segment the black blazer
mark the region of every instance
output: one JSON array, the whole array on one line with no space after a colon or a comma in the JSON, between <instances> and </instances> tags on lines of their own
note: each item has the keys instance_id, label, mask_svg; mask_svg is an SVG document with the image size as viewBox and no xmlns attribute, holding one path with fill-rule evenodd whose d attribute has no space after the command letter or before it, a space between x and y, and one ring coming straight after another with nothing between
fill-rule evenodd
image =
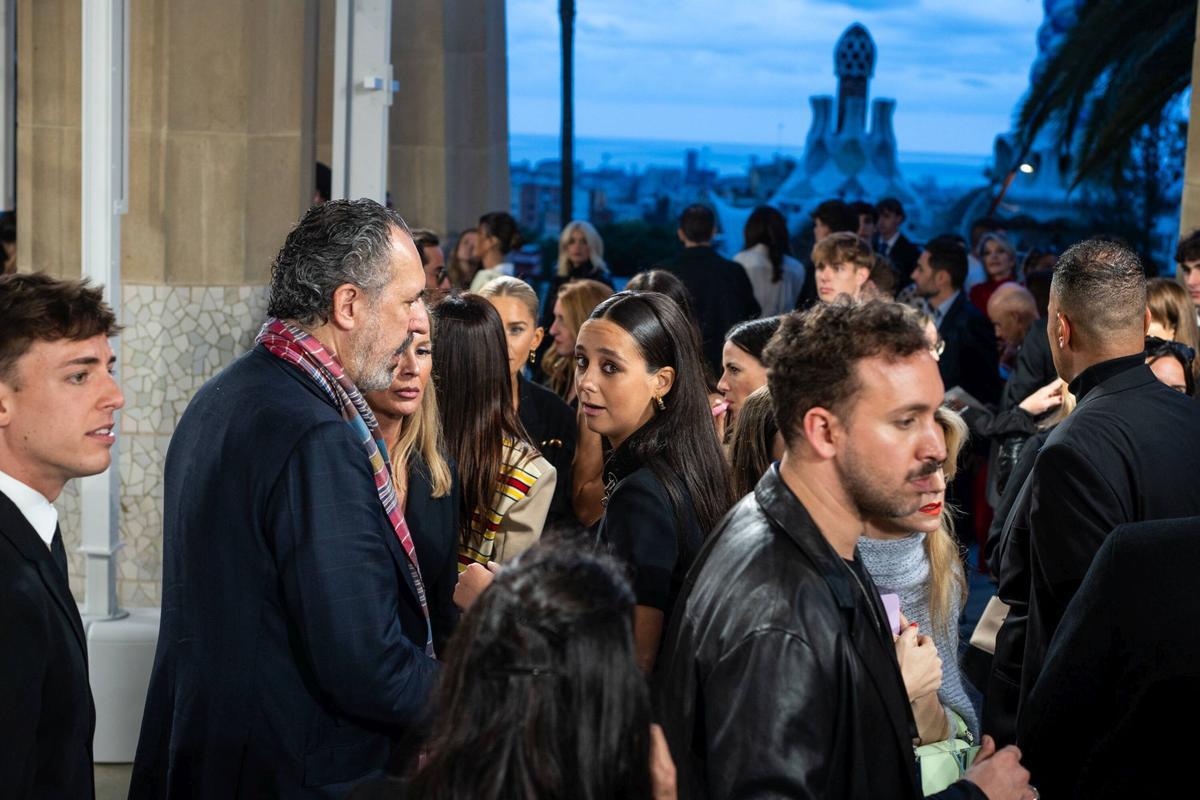
<instances>
[{"instance_id":1,"label":"black blazer","mask_svg":"<svg viewBox=\"0 0 1200 800\"><path fill-rule=\"evenodd\" d=\"M676 764L679 796L692 799L741 797L888 798L920 799L912 746L915 728L877 589L860 563L858 579L825 539L805 508L782 480L775 464L712 533L689 573L669 627L655 685L658 715ZM975 786L959 781L937 797L983 797Z\"/></svg>"},{"instance_id":2,"label":"black blazer","mask_svg":"<svg viewBox=\"0 0 1200 800\"><path fill-rule=\"evenodd\" d=\"M959 294L943 317L938 333L944 342L945 348L939 360L939 370L947 390L958 385L983 403L994 404L999 400L1002 387L998 369L998 352L992 324L969 301L965 291Z\"/></svg>"},{"instance_id":3,"label":"black blazer","mask_svg":"<svg viewBox=\"0 0 1200 800\"><path fill-rule=\"evenodd\" d=\"M461 613L452 600L458 574L459 515L461 486L455 463L449 462L452 480L451 492L441 497L433 498L428 467L419 453L412 453L409 457L405 506L405 518L414 542L426 590L436 653L443 654Z\"/></svg>"},{"instance_id":4,"label":"black blazer","mask_svg":"<svg viewBox=\"0 0 1200 800\"><path fill-rule=\"evenodd\" d=\"M901 287L912 281L911 274L914 270L921 254L922 250L902 233L887 253L883 253L883 245L881 240L876 247L877 251L887 256L899 274Z\"/></svg>"},{"instance_id":5,"label":"black blazer","mask_svg":"<svg viewBox=\"0 0 1200 800\"><path fill-rule=\"evenodd\" d=\"M401 547L379 500L364 450L340 414L309 377L257 346L204 385L185 410L170 444L165 464L163 597L161 627L131 784L130 798L343 797L353 782L381 772L397 739L418 732L438 667L424 652L427 628Z\"/></svg>"},{"instance_id":6,"label":"black blazer","mask_svg":"<svg viewBox=\"0 0 1200 800\"><path fill-rule=\"evenodd\" d=\"M690 293L694 304L693 312L700 326L704 359L717 377L723 372L721 358L725 335L734 324L759 316L761 310L745 270L739 263L723 258L710 246L702 245L685 249L672 258L653 267L668 271L680 278Z\"/></svg>"},{"instance_id":7,"label":"black blazer","mask_svg":"<svg viewBox=\"0 0 1200 800\"><path fill-rule=\"evenodd\" d=\"M1029 620L1022 669L1022 698L1027 698L1039 674L1050 642L1066 609L1105 538L1119 524L1200 515L1200 492L1196 492L1196 476L1200 474L1200 404L1160 383L1138 354L1093 365L1070 384L1080 404L1051 434L1038 455L1031 475Z\"/></svg>"},{"instance_id":8,"label":"black blazer","mask_svg":"<svg viewBox=\"0 0 1200 800\"><path fill-rule=\"evenodd\" d=\"M1048 342L1046 319L1038 319L1033 321L1021 345L1013 371L1004 387L1000 403L1000 410L1004 411L1015 407L1033 392L1049 383L1058 377Z\"/></svg>"},{"instance_id":9,"label":"black blazer","mask_svg":"<svg viewBox=\"0 0 1200 800\"><path fill-rule=\"evenodd\" d=\"M1024 764L1032 773L1031 781L1048 798L1165 798L1191 794L1180 782L1180 770L1194 758L1195 721L1200 712L1200 630L1195 623L1200 604L1195 588L1195 565L1200 562L1200 517L1121 525L1102 544L1081 586L1069 604L1047 654L1043 670L1022 712L1019 731Z\"/></svg>"},{"instance_id":10,"label":"black blazer","mask_svg":"<svg viewBox=\"0 0 1200 800\"><path fill-rule=\"evenodd\" d=\"M94 798L92 749L95 714L88 678L87 647L80 616L65 575L48 548L13 502L0 492L0 795L28 800Z\"/></svg>"},{"instance_id":11,"label":"black blazer","mask_svg":"<svg viewBox=\"0 0 1200 800\"><path fill-rule=\"evenodd\" d=\"M557 474L554 495L547 519L548 526L558 523L574 526L575 518L572 506L572 465L576 447L577 425L575 412L555 393L546 387L527 380L523 376L518 378L519 401L519 417L534 445L545 459L554 466Z\"/></svg>"}]
</instances>

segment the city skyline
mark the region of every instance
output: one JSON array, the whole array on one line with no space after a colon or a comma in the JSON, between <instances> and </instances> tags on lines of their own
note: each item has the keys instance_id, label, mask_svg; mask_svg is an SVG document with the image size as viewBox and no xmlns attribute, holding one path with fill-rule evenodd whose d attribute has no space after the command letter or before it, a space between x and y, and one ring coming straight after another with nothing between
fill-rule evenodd
<instances>
[{"instance_id":1,"label":"city skyline","mask_svg":"<svg viewBox=\"0 0 1200 800\"><path fill-rule=\"evenodd\" d=\"M1010 128L1013 110L1027 86L1029 70L1036 55L1036 32L1043 15L1039 0L997 0L968 7L946 0L768 0L755 4L722 5L714 0L690 0L636 5L630 0L578 1L575 40L575 111L577 136L659 140L702 140L714 143L756 144L792 149L802 146L811 118L808 96L836 92L832 49L845 28L857 21L868 27L878 50L870 97L893 97L899 102L894 125L902 150L975 155L989 154L994 137ZM559 28L557 0L510 0L508 7L510 130L515 133L557 134L559 122Z\"/></svg>"}]
</instances>

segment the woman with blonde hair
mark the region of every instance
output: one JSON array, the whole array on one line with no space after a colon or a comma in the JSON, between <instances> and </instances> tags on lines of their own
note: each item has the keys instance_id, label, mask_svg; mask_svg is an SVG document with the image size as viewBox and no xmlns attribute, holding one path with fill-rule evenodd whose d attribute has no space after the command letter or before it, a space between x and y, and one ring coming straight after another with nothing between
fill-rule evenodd
<instances>
[{"instance_id":1,"label":"woman with blonde hair","mask_svg":"<svg viewBox=\"0 0 1200 800\"><path fill-rule=\"evenodd\" d=\"M1197 324L1194 304L1187 289L1173 280L1165 278L1156 278L1147 282L1147 303L1151 317L1151 322L1146 334L1168 341L1176 341L1191 347L1194 352L1200 352L1200 328ZM1194 380L1200 378L1200 360L1193 361L1192 370Z\"/></svg>"},{"instance_id":2,"label":"woman with blonde hair","mask_svg":"<svg viewBox=\"0 0 1200 800\"><path fill-rule=\"evenodd\" d=\"M613 281L604 258L604 244L596 228L586 221L574 220L563 228L560 236L557 259L539 324L547 330L553 325L555 305L561 291L565 286L584 280L597 282L612 288Z\"/></svg>"},{"instance_id":3,"label":"woman with blonde hair","mask_svg":"<svg viewBox=\"0 0 1200 800\"><path fill-rule=\"evenodd\" d=\"M976 741L980 734L978 715L969 698L957 663L958 641L957 622L967 595L967 582L961 552L953 533L953 514L944 504L945 486L956 475L957 459L967 439L967 424L954 412L941 406L934 416L944 436L947 456L943 468L934 473L934 489L922 497L923 505L905 517L874 517L866 520L865 535L859 539L859 552L864 564L881 593L898 594L901 613L931 640L941 658L941 678L938 682L928 675L911 675L901 668L921 743L927 744L952 737L959 729L955 715L962 720Z\"/></svg>"},{"instance_id":4,"label":"woman with blonde hair","mask_svg":"<svg viewBox=\"0 0 1200 800\"><path fill-rule=\"evenodd\" d=\"M428 314L422 313L391 385L385 390L365 393L364 397L374 413L390 459L392 480L414 542L425 583L435 647L440 652L452 633L458 618L458 611L452 599L457 577L457 555L460 492L456 468L448 457L440 421L437 392L430 378L432 370L431 330Z\"/></svg>"},{"instance_id":5,"label":"woman with blonde hair","mask_svg":"<svg viewBox=\"0 0 1200 800\"><path fill-rule=\"evenodd\" d=\"M555 468L557 475L555 494L551 509L551 518L556 522L571 518L571 476L577 436L575 413L561 398L548 388L532 382L522 374L526 365L531 364L544 334L543 328L537 325L538 298L531 286L516 277L501 276L491 280L478 293L489 300L499 314L504 327L508 351L508 365L511 378L513 403L532 443Z\"/></svg>"},{"instance_id":6,"label":"woman with blonde hair","mask_svg":"<svg viewBox=\"0 0 1200 800\"><path fill-rule=\"evenodd\" d=\"M584 279L569 283L562 287L552 306L553 321L549 329L553 344L542 359L542 365L547 385L567 403L571 404L575 401L576 393L574 377L576 337L581 326L588 318L594 308L613 293L611 287L594 280Z\"/></svg>"}]
</instances>

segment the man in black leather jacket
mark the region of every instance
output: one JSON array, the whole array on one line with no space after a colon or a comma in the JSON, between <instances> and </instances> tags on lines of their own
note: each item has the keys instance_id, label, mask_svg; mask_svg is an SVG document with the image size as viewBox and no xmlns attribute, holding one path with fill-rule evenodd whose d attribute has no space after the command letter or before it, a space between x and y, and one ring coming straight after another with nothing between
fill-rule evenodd
<instances>
[{"instance_id":1,"label":"man in black leather jacket","mask_svg":"<svg viewBox=\"0 0 1200 800\"><path fill-rule=\"evenodd\" d=\"M656 686L659 716L677 765L680 798L921 798L913 750L916 729L898 664L894 639L875 586L856 555L864 515L902 516L917 510L947 452L934 417L944 389L923 333L896 304L874 302L863 305L823 305L786 319L765 354L774 407L787 447L784 457L717 527L691 570L671 622ZM944 798L1036 798L1014 747L996 753L989 739L966 778L936 796Z\"/></svg>"}]
</instances>

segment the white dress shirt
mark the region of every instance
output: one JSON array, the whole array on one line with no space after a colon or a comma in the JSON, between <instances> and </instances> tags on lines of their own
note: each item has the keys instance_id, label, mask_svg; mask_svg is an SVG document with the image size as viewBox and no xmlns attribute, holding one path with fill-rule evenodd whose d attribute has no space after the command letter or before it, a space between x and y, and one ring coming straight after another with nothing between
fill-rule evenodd
<instances>
[{"instance_id":1,"label":"white dress shirt","mask_svg":"<svg viewBox=\"0 0 1200 800\"><path fill-rule=\"evenodd\" d=\"M58 522L58 511L46 497L34 489L0 471L0 492L13 502L46 545L50 547Z\"/></svg>"}]
</instances>

